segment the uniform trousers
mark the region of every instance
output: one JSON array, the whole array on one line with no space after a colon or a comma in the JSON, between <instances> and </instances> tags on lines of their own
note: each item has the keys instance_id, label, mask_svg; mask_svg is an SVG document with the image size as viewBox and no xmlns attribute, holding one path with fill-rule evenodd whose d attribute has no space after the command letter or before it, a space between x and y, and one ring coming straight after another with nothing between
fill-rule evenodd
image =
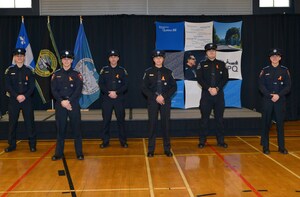
<instances>
[{"instance_id":1,"label":"uniform trousers","mask_svg":"<svg viewBox=\"0 0 300 197\"><path fill-rule=\"evenodd\" d=\"M155 148L157 132L158 116L158 112L160 112L161 126L161 130L163 139L163 143L164 151L170 151L171 146L170 141L170 136L169 132L170 128L170 115L171 101L169 100L165 101L165 104L163 105L158 104L155 100L151 100L153 101L148 101L148 110L149 124L149 128L150 134L149 132L148 148L148 152L154 152Z\"/></svg>"},{"instance_id":2,"label":"uniform trousers","mask_svg":"<svg viewBox=\"0 0 300 197\"><path fill-rule=\"evenodd\" d=\"M74 136L74 143L75 147L76 155L79 156L83 155L82 150L82 135L80 127L81 119L81 114L79 104L75 103L71 103L72 107L72 110L70 111L65 108L61 106L61 103L57 102L55 106L56 108L55 119L56 117L57 137L56 148L55 155L61 157L63 156L64 152L64 145L67 128L67 118L69 117L70 122L72 131Z\"/></svg>"},{"instance_id":3,"label":"uniform trousers","mask_svg":"<svg viewBox=\"0 0 300 197\"><path fill-rule=\"evenodd\" d=\"M269 98L264 98L263 101L263 109L262 118L263 124L262 126L263 130L261 136L263 148L269 149L269 131L272 123L272 119L275 118L276 122L277 132L278 145L280 149L284 149L285 148L284 135L284 124L285 110L286 112L285 105L285 99L279 99L276 103L272 102Z\"/></svg>"},{"instance_id":4,"label":"uniform trousers","mask_svg":"<svg viewBox=\"0 0 300 197\"><path fill-rule=\"evenodd\" d=\"M16 148L16 132L20 110L22 110L22 113L24 120L25 127L28 133L29 145L31 147L36 147L36 135L34 121L34 115L31 98L27 98L21 103L20 103L14 98L10 98L9 101L8 111L9 115L9 125L8 142L9 146Z\"/></svg>"},{"instance_id":5,"label":"uniform trousers","mask_svg":"<svg viewBox=\"0 0 300 197\"><path fill-rule=\"evenodd\" d=\"M212 109L214 112L214 117L216 124L216 133L217 143L223 144L224 142L224 127L223 118L225 103L224 98L224 94L221 90L218 94L212 97L208 91L204 91L203 90L202 95L200 102L201 122L200 138L199 141L204 144L206 142L206 138L208 134L209 128L209 122L210 116Z\"/></svg>"},{"instance_id":6,"label":"uniform trousers","mask_svg":"<svg viewBox=\"0 0 300 197\"><path fill-rule=\"evenodd\" d=\"M113 109L114 111L117 119L117 123L119 132L119 140L121 144L123 144L127 142L127 140L125 132L125 114L124 99L122 98L110 99L112 98L103 98L102 105L103 128L103 134L102 139L104 144L108 144L109 143L110 135L110 126L112 115Z\"/></svg>"}]
</instances>

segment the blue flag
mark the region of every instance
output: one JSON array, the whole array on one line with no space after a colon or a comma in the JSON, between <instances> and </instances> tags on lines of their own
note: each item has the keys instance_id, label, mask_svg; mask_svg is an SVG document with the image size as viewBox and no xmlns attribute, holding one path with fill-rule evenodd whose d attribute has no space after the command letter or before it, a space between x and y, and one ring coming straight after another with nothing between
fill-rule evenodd
<instances>
[{"instance_id":1,"label":"blue flag","mask_svg":"<svg viewBox=\"0 0 300 197\"><path fill-rule=\"evenodd\" d=\"M24 21L22 21L19 33L16 44L16 48L24 48L26 51L25 57L25 61L24 63L25 65L30 67L32 70L34 69L36 64L35 64L33 55L29 40L27 35L26 28L25 29ZM14 62L13 63L14 65Z\"/></svg>"},{"instance_id":2,"label":"blue flag","mask_svg":"<svg viewBox=\"0 0 300 197\"><path fill-rule=\"evenodd\" d=\"M98 83L99 79L99 74L98 74L96 69L95 68L93 59L90 51L88 42L84 29L83 25L81 22L76 40L74 52L75 56L73 63L73 65L74 69L82 74L83 78L83 86L82 93L81 97L79 101L80 106L84 109L88 108L91 104L99 98L100 91Z\"/></svg>"}]
</instances>

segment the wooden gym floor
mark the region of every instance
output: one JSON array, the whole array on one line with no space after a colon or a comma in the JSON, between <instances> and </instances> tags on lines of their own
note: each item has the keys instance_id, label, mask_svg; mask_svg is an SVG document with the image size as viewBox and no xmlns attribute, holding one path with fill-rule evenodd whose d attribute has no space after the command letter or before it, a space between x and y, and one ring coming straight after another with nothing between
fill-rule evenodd
<instances>
[{"instance_id":1,"label":"wooden gym floor","mask_svg":"<svg viewBox=\"0 0 300 197\"><path fill-rule=\"evenodd\" d=\"M146 158L147 148L147 139L129 139L129 148L125 149L120 147L118 140L113 139L110 146L104 150L99 148L100 140L84 140L84 146L85 160L81 161L77 160L74 151L73 141L67 140L65 146L65 159L53 162L50 157L54 154L55 140L39 140L37 146L37 152L33 153L29 152L28 141L18 141L17 150L6 154L2 151L7 145L7 141L0 140L0 196L32 196L74 196L91 197L95 196L116 197L145 197L149 196L168 197L216 196L221 197L246 197L255 196L278 197L287 197L300 196L300 121L286 122L286 147L289 151L289 155L283 155L277 152L277 141L274 124L271 132L270 145L271 155L262 155L259 136L244 137L234 136L225 138L229 146L226 150L216 146L216 140L212 137L208 139L208 145L203 149L197 148L198 138L171 138L173 157L169 158L163 155L162 142L159 138L157 142L155 156L151 158Z\"/></svg>"}]
</instances>

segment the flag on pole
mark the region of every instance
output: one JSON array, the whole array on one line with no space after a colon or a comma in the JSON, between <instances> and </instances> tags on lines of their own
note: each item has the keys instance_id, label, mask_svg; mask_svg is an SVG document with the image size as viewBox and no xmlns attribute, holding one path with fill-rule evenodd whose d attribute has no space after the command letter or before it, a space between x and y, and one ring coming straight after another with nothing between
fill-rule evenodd
<instances>
[{"instance_id":1,"label":"flag on pole","mask_svg":"<svg viewBox=\"0 0 300 197\"><path fill-rule=\"evenodd\" d=\"M53 35L50 23L50 19L48 16L47 29L48 29L45 33L44 35L42 48L40 51L39 55L35 69L36 86L40 96L44 104L50 102L52 98L51 93L51 89L50 85L51 81L51 76L55 71L60 63L59 53L57 49L56 43Z\"/></svg>"},{"instance_id":2,"label":"flag on pole","mask_svg":"<svg viewBox=\"0 0 300 197\"><path fill-rule=\"evenodd\" d=\"M80 17L80 24L75 46L74 52L75 56L73 63L73 65L74 69L82 74L83 78L83 86L82 93L81 97L79 101L81 108L85 109L89 107L92 103L98 99L100 94L100 89L98 83L99 79L99 75L96 70L94 64L93 58L89 48L88 40L87 40L86 36L82 22L82 20Z\"/></svg>"},{"instance_id":3,"label":"flag on pole","mask_svg":"<svg viewBox=\"0 0 300 197\"><path fill-rule=\"evenodd\" d=\"M19 33L16 44L16 48L24 48L26 51L25 57L25 61L24 63L25 65L30 67L33 70L35 68L35 64L33 55L31 47L27 34L26 29L24 23L24 18L22 15L22 21ZM14 61L13 59L13 64L15 64Z\"/></svg>"}]
</instances>

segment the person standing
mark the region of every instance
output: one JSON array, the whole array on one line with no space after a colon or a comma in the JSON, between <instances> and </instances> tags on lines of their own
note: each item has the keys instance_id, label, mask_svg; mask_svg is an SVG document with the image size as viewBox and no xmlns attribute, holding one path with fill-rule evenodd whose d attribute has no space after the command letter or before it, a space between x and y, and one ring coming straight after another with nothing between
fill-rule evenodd
<instances>
[{"instance_id":1,"label":"person standing","mask_svg":"<svg viewBox=\"0 0 300 197\"><path fill-rule=\"evenodd\" d=\"M228 146L224 140L224 126L223 119L225 104L223 88L228 80L228 71L226 67L224 62L216 59L216 55L217 45L213 43L209 43L205 45L205 50L207 58L206 60L200 63L201 67L197 71L197 80L202 88L202 94L200 102L201 122L201 128L199 141L198 148L204 148L205 146L209 129L209 119L212 109L214 112L214 117L216 124L216 133L217 145L221 147L227 148Z\"/></svg>"},{"instance_id":2,"label":"person standing","mask_svg":"<svg viewBox=\"0 0 300 197\"><path fill-rule=\"evenodd\" d=\"M148 151L147 156L152 157L154 156L156 136L157 132L158 112L160 112L161 124L161 128L163 136L163 140L164 152L166 156L171 157L173 156L171 149L169 129L170 129L170 116L171 100L171 96L175 93L177 89L177 85L175 80L172 74L172 71L167 68L163 65L165 57L165 51L155 50L152 54L154 65L146 70L144 74L142 86L142 92L146 95L148 103L149 130L148 147Z\"/></svg>"},{"instance_id":3,"label":"person standing","mask_svg":"<svg viewBox=\"0 0 300 197\"><path fill-rule=\"evenodd\" d=\"M262 127L263 130L261 136L261 140L263 148L263 154L270 154L269 145L269 131L271 126L272 120L273 114L276 121L277 132L278 146L278 151L283 154L289 153L285 147L284 136L284 122L286 107L286 94L290 93L291 85L291 81L290 74L288 68L280 64L282 54L280 50L275 48L269 52L269 57L271 64L263 68L260 73L259 78L259 89L263 95Z\"/></svg>"},{"instance_id":4,"label":"person standing","mask_svg":"<svg viewBox=\"0 0 300 197\"><path fill-rule=\"evenodd\" d=\"M35 85L35 81L33 71L28 66L24 65L25 60L25 56L26 50L23 48L17 48L13 50L13 59L15 63L9 67L7 69L5 73L5 86L9 100L8 110L9 118L9 125L8 142L9 146L3 150L6 152L10 152L16 150L16 132L18 121L20 111L21 111L24 119L25 127L28 133L29 144L29 148L31 152L36 152L36 134L34 122L34 115L32 103L32 96L34 89Z\"/></svg>"},{"instance_id":5,"label":"person standing","mask_svg":"<svg viewBox=\"0 0 300 197\"><path fill-rule=\"evenodd\" d=\"M108 55L109 65L102 68L100 74L99 84L101 92L101 97L103 124L102 143L100 144L100 148L105 148L109 146L110 134L110 126L112 114L113 110L114 110L117 120L118 127L119 131L119 137L120 145L124 148L128 148L127 139L125 131L125 93L127 92L128 84L128 74L125 68L118 65L119 57L120 57L118 51L114 50L111 50Z\"/></svg>"},{"instance_id":6,"label":"person standing","mask_svg":"<svg viewBox=\"0 0 300 197\"><path fill-rule=\"evenodd\" d=\"M60 56L62 61L63 67L55 72L52 76L51 83L51 88L53 96L56 100L55 107L55 115L57 131L57 137L55 154L51 157L53 161L58 160L64 157L64 145L67 126L67 118L69 117L70 122L72 131L74 134L74 140L76 155L78 160L84 160L84 156L82 150L82 136L80 127L81 121L81 115L79 101L81 94L83 86L83 80L82 75L71 67L74 57L73 51L65 50L60 53Z\"/></svg>"}]
</instances>

